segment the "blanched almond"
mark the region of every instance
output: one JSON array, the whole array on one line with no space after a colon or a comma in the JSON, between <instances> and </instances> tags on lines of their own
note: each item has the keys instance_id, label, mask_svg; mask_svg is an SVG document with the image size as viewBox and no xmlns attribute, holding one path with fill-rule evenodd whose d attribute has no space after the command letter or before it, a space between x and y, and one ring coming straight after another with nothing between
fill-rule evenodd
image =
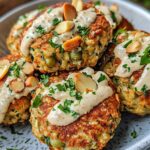
<instances>
[{"instance_id":1,"label":"blanched almond","mask_svg":"<svg viewBox=\"0 0 150 150\"><path fill-rule=\"evenodd\" d=\"M80 46L78 45L80 45L82 40L80 36L77 36L73 38L69 40L68 39L65 43L64 41L63 47L65 51L70 51L78 47Z\"/></svg>"},{"instance_id":2,"label":"blanched almond","mask_svg":"<svg viewBox=\"0 0 150 150\"><path fill-rule=\"evenodd\" d=\"M3 60L1 61L0 62L0 80L3 79L3 78L7 73L9 70L10 64L8 60Z\"/></svg>"},{"instance_id":3,"label":"blanched almond","mask_svg":"<svg viewBox=\"0 0 150 150\"><path fill-rule=\"evenodd\" d=\"M119 9L118 5L114 4L110 6L110 9L115 12L119 11Z\"/></svg>"},{"instance_id":4,"label":"blanched almond","mask_svg":"<svg viewBox=\"0 0 150 150\"><path fill-rule=\"evenodd\" d=\"M87 76L82 73L77 73L75 76L75 86L77 90L77 91L81 92L85 92L92 91L97 89L97 85L95 81L90 77Z\"/></svg>"},{"instance_id":5,"label":"blanched almond","mask_svg":"<svg viewBox=\"0 0 150 150\"><path fill-rule=\"evenodd\" d=\"M81 0L72 0L72 5L77 9L75 10L79 11L83 10L83 1Z\"/></svg>"},{"instance_id":6,"label":"blanched almond","mask_svg":"<svg viewBox=\"0 0 150 150\"><path fill-rule=\"evenodd\" d=\"M141 48L142 47L141 42L137 41L133 41L132 43L127 46L126 51L128 53L133 53L138 52Z\"/></svg>"},{"instance_id":7,"label":"blanched almond","mask_svg":"<svg viewBox=\"0 0 150 150\"><path fill-rule=\"evenodd\" d=\"M9 88L13 91L17 93L22 92L24 89L25 88L24 83L21 79L15 79L11 81L9 85Z\"/></svg>"},{"instance_id":8,"label":"blanched almond","mask_svg":"<svg viewBox=\"0 0 150 150\"><path fill-rule=\"evenodd\" d=\"M72 21L64 21L60 23L56 26L55 31L59 34L60 34L70 31L74 26L74 22Z\"/></svg>"},{"instance_id":9,"label":"blanched almond","mask_svg":"<svg viewBox=\"0 0 150 150\"><path fill-rule=\"evenodd\" d=\"M66 20L70 20L71 21L76 18L77 14L76 10L74 6L68 3L66 3L63 5L64 13L64 19Z\"/></svg>"},{"instance_id":10,"label":"blanched almond","mask_svg":"<svg viewBox=\"0 0 150 150\"><path fill-rule=\"evenodd\" d=\"M34 71L34 67L31 63L27 62L26 62L23 67L23 72L28 75L32 74Z\"/></svg>"},{"instance_id":11,"label":"blanched almond","mask_svg":"<svg viewBox=\"0 0 150 150\"><path fill-rule=\"evenodd\" d=\"M36 77L32 76L31 76L27 78L25 82L25 85L28 87L36 87L38 85L39 81Z\"/></svg>"}]
</instances>

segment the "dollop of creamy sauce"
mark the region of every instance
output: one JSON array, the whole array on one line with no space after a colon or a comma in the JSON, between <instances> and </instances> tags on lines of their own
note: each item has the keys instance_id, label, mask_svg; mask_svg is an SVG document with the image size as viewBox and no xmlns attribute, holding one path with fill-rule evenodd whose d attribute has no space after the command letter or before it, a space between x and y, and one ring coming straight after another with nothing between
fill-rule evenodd
<instances>
[{"instance_id":1,"label":"dollop of creamy sauce","mask_svg":"<svg viewBox=\"0 0 150 150\"><path fill-rule=\"evenodd\" d=\"M16 77L13 71L11 69L8 76L7 77L6 81L4 81L4 82L0 88L0 123L2 123L5 117L5 115L11 102L20 98L24 96L26 96L36 87L25 87L23 91L19 93L17 93L13 91L9 88L9 86L12 80L19 78L21 81L25 82L25 81L27 77L23 72L22 70L21 72L21 69L18 70L19 77ZM17 65L20 69L23 65L25 61L22 59L21 59L16 62L17 63L12 63L11 66L16 65Z\"/></svg>"},{"instance_id":2,"label":"dollop of creamy sauce","mask_svg":"<svg viewBox=\"0 0 150 150\"><path fill-rule=\"evenodd\" d=\"M92 23L95 21L97 15L94 8L91 8L78 12L78 16L77 17L74 21L76 28L79 26L84 27L89 27L91 24Z\"/></svg>"},{"instance_id":3,"label":"dollop of creamy sauce","mask_svg":"<svg viewBox=\"0 0 150 150\"><path fill-rule=\"evenodd\" d=\"M129 35L127 40L126 40L122 43L116 46L114 50L115 57L120 59L121 61L121 62L117 68L115 73L114 75L116 76L125 78L126 77L130 77L133 73L134 72L139 70L143 68L144 70L141 76L137 82L134 86L138 91L142 91L141 90L144 85L147 91L148 90L150 89L150 72L149 67L150 69L150 64L144 65L142 64L141 66L141 59L145 52L148 46L149 48L150 44L150 36L144 36L138 37L138 38L131 34L130 33L132 32L127 32L128 36ZM132 53L130 54L126 52L126 49L125 45L130 42L131 45L133 41L134 43L134 40L137 40L141 43L141 47L139 51L135 53Z\"/></svg>"},{"instance_id":4,"label":"dollop of creamy sauce","mask_svg":"<svg viewBox=\"0 0 150 150\"><path fill-rule=\"evenodd\" d=\"M120 11L111 11L111 9L107 6L103 4L99 5L98 6L97 4L96 9L100 10L98 11L104 15L111 26L112 28L116 28L117 25L121 22L122 18L119 12ZM114 14L113 15L116 15L114 16L113 17L115 17L115 18L117 22L114 22L113 18L112 19L112 15L113 12Z\"/></svg>"},{"instance_id":5,"label":"dollop of creamy sauce","mask_svg":"<svg viewBox=\"0 0 150 150\"><path fill-rule=\"evenodd\" d=\"M54 19L56 19L62 21L63 19L63 8L61 7L57 7L59 8L55 8L50 11L52 12L49 12L49 9L46 11L36 19L33 22L32 26L28 29L23 38L21 44L21 50L24 56L28 56L29 52L29 47L32 42L37 38L43 35L39 32L37 32L37 28L39 28L40 27L43 32L46 33L50 32L55 26L54 22L53 24Z\"/></svg>"},{"instance_id":6,"label":"dollop of creamy sauce","mask_svg":"<svg viewBox=\"0 0 150 150\"><path fill-rule=\"evenodd\" d=\"M99 71L96 73L93 72L95 71L91 68L87 68L78 73L83 74L81 73L85 74L91 78L96 84L97 88L92 90L93 91L85 92L79 92L76 90L75 77L77 73L71 73L66 80L64 80L61 82L51 84L49 88L42 93L42 96L49 95L55 99L60 101L53 107L53 108L50 112L47 118L48 121L53 125L61 126L65 126L73 122L79 118L81 116L88 113L96 106L103 101L109 97L113 95L113 91L111 87L110 87L108 83L109 79L107 75L103 72ZM59 87L62 87L67 84L70 83L70 87L67 89L63 91L64 90ZM50 95L50 90L51 92L53 88L53 91ZM75 86L73 89L73 85Z\"/></svg>"}]
</instances>

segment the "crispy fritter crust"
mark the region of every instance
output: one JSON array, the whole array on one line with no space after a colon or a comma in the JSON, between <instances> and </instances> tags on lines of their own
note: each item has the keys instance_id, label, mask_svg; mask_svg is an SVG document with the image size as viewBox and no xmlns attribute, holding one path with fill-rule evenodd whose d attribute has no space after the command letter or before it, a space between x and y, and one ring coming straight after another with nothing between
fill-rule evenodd
<instances>
[{"instance_id":1,"label":"crispy fritter crust","mask_svg":"<svg viewBox=\"0 0 150 150\"><path fill-rule=\"evenodd\" d=\"M3 124L6 125L10 125L18 123L23 123L29 118L29 114L30 100L31 99L29 95L28 97L21 97L21 98L16 100L16 99L11 103L9 107L5 117L3 121ZM20 58L20 55L8 55L6 56L1 58L1 60L7 59L8 60L11 62L16 61ZM6 77L5 77L1 80L0 81L0 87L5 83Z\"/></svg>"},{"instance_id":2,"label":"crispy fritter crust","mask_svg":"<svg viewBox=\"0 0 150 150\"><path fill-rule=\"evenodd\" d=\"M132 86L132 82L129 80L132 78L134 83L138 82L137 81L141 76L143 72L143 69L141 69L137 71L134 72L130 78L128 78L114 77L114 72L115 74L116 69L120 63L120 59L113 56L113 50L115 46L113 45L111 49L108 51L111 56L111 60L105 65L103 69L109 76L110 77L112 77L115 85L116 85L117 91L119 93L121 101L121 110L123 111L127 111L137 115L143 116L149 114L150 114L150 91L146 92L146 94L140 92L140 93L134 90ZM132 31L133 34L140 31ZM150 34L145 33L145 36L147 36Z\"/></svg>"},{"instance_id":3,"label":"crispy fritter crust","mask_svg":"<svg viewBox=\"0 0 150 150\"><path fill-rule=\"evenodd\" d=\"M31 108L31 116L30 121L32 126L32 130L35 136L42 142L46 143L51 148L49 149L60 150L67 149L72 150L76 149L85 150L95 149L96 150L100 150L104 148L109 140L113 137L115 129L116 129L120 121L119 104L120 106L119 99L114 95L113 95L97 106L89 113L80 117L78 120L69 125L60 127L61 126L57 126L49 125L51 124L47 121L47 117L53 106L57 104L60 101L55 100L48 96L45 96L42 100L42 104L37 108ZM52 82L60 81L66 77L66 74L62 74L61 76L57 77L51 77L50 80Z\"/></svg>"}]
</instances>

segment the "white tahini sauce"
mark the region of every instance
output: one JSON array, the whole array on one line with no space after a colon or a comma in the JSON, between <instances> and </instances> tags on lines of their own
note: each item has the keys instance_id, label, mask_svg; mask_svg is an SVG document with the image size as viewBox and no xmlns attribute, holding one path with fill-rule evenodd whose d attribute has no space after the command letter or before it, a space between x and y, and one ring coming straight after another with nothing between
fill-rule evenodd
<instances>
[{"instance_id":1,"label":"white tahini sauce","mask_svg":"<svg viewBox=\"0 0 150 150\"><path fill-rule=\"evenodd\" d=\"M137 51L133 57L132 57L127 53L126 52L126 48L124 48L124 46L128 41L132 40L134 43L135 37L135 36L131 34L133 32L128 32L129 37L128 38L127 40L120 44L115 47L114 51L115 57L120 59L121 61L121 62L117 68L116 71L114 75L120 77L129 77L134 73L132 72L138 71L138 70L143 68L143 72L141 76L137 82L134 86L138 91L141 91L144 85L147 91L148 90L150 89L150 64L144 65L142 65L140 64L141 60L142 55L143 57L144 52L146 49L150 44L150 36L144 36L136 38L141 44L141 49L138 53Z\"/></svg>"},{"instance_id":2,"label":"white tahini sauce","mask_svg":"<svg viewBox=\"0 0 150 150\"><path fill-rule=\"evenodd\" d=\"M107 20L111 26L111 27L116 28L117 24L119 24L121 22L122 18L119 12L117 11L114 12L113 10L114 13L115 15L116 20L117 18L117 23L113 21L111 14L111 11L109 7L103 4L99 5L97 5L96 8L97 10L98 8L99 12L103 13Z\"/></svg>"},{"instance_id":3,"label":"white tahini sauce","mask_svg":"<svg viewBox=\"0 0 150 150\"><path fill-rule=\"evenodd\" d=\"M4 82L0 88L0 123L2 123L5 117L5 115L11 102L20 98L24 96L26 96L36 87L25 87L25 88L22 92L18 93L14 93L16 92L10 90L9 87L10 82L15 79L16 79L18 78L13 75L9 76L8 75L6 80L5 83ZM24 75L23 71L20 70L20 75L19 77L24 83L26 79L27 78L25 74ZM22 64L23 66L24 61L25 60L21 59L16 62L21 69Z\"/></svg>"},{"instance_id":4,"label":"white tahini sauce","mask_svg":"<svg viewBox=\"0 0 150 150\"><path fill-rule=\"evenodd\" d=\"M89 27L91 24L92 23L95 21L97 15L94 8L91 8L78 12L78 16L77 17L74 21L76 28L79 26L85 27Z\"/></svg>"},{"instance_id":5,"label":"white tahini sauce","mask_svg":"<svg viewBox=\"0 0 150 150\"><path fill-rule=\"evenodd\" d=\"M41 36L41 34L37 32L36 31L37 27L41 26L45 32L46 33L50 32L55 26L53 23L53 20L57 18L57 19L62 20L63 20L63 8L61 7L57 7L59 8L54 8L50 13L49 10L48 10L41 15L37 18L34 20L32 25L27 31L25 34L25 35L22 40L21 45L21 52L22 52L24 56L28 56L29 52L29 47L32 42L37 38Z\"/></svg>"},{"instance_id":6,"label":"white tahini sauce","mask_svg":"<svg viewBox=\"0 0 150 150\"><path fill-rule=\"evenodd\" d=\"M91 92L86 93L86 92L81 93L82 98L80 101L75 98L76 97L72 97L69 95L69 91L63 92L57 91L54 95L53 93L52 97L58 100L60 100L61 101L57 103L50 112L47 118L48 120L52 125L63 126L67 125L73 122L79 118L81 116L88 113L89 112L96 106L107 98L113 95L113 91L111 87L108 84L109 79L106 74L100 71L99 71L96 73L93 72L95 71L91 68L87 68L81 71L82 73L85 72L89 75L91 75L91 78L95 81L97 85L97 89L95 91L95 89ZM66 113L59 109L58 107L61 103L62 106L66 100L66 99L73 102L71 104L69 107L70 111L78 114L77 116L73 116L72 113ZM106 77L104 81L98 82L98 80L102 74L104 76ZM72 78L74 82L75 74L76 73L73 73L68 76L68 80L70 78ZM53 87L58 83L54 83L49 87ZM63 84L64 81L63 81L59 84ZM45 94L43 95L48 94L48 90Z\"/></svg>"},{"instance_id":7,"label":"white tahini sauce","mask_svg":"<svg viewBox=\"0 0 150 150\"><path fill-rule=\"evenodd\" d=\"M149 65L145 65L147 66L145 67L141 77L140 78L134 86L138 91L142 91L141 90L144 86L145 85L146 86L146 90L149 90L150 88L150 64L147 64Z\"/></svg>"}]
</instances>

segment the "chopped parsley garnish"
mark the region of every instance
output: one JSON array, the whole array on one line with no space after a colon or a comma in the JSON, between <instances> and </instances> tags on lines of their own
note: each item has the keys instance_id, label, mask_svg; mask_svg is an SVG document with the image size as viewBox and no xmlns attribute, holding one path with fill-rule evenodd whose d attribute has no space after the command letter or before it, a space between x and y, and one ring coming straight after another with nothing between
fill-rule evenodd
<instances>
[{"instance_id":1,"label":"chopped parsley garnish","mask_svg":"<svg viewBox=\"0 0 150 150\"><path fill-rule=\"evenodd\" d=\"M100 82L105 80L106 78L106 76L102 74L101 74L97 81Z\"/></svg>"},{"instance_id":2,"label":"chopped parsley garnish","mask_svg":"<svg viewBox=\"0 0 150 150\"><path fill-rule=\"evenodd\" d=\"M96 95L96 92L92 92L93 95Z\"/></svg>"},{"instance_id":3,"label":"chopped parsley garnish","mask_svg":"<svg viewBox=\"0 0 150 150\"><path fill-rule=\"evenodd\" d=\"M72 100L66 100L68 99L65 100L63 105L61 104L58 105L58 108L62 111L67 114L67 113L71 113L70 107L73 102Z\"/></svg>"},{"instance_id":4,"label":"chopped parsley garnish","mask_svg":"<svg viewBox=\"0 0 150 150\"><path fill-rule=\"evenodd\" d=\"M46 86L48 86L49 78L49 76L44 74L43 73L40 77L40 82L44 84Z\"/></svg>"},{"instance_id":5,"label":"chopped parsley garnish","mask_svg":"<svg viewBox=\"0 0 150 150\"><path fill-rule=\"evenodd\" d=\"M8 139L4 136L0 136L0 140L3 139L1 140L6 140Z\"/></svg>"},{"instance_id":6,"label":"chopped parsley garnish","mask_svg":"<svg viewBox=\"0 0 150 150\"><path fill-rule=\"evenodd\" d=\"M74 111L73 110L72 115L74 118L75 118L79 116L79 113L78 113Z\"/></svg>"},{"instance_id":7,"label":"chopped parsley garnish","mask_svg":"<svg viewBox=\"0 0 150 150\"><path fill-rule=\"evenodd\" d=\"M142 57L141 58L141 62L140 63L141 65L145 65L150 63L150 44L145 50Z\"/></svg>"},{"instance_id":8,"label":"chopped parsley garnish","mask_svg":"<svg viewBox=\"0 0 150 150\"><path fill-rule=\"evenodd\" d=\"M53 31L53 35L56 36L60 35L55 31Z\"/></svg>"},{"instance_id":9,"label":"chopped parsley garnish","mask_svg":"<svg viewBox=\"0 0 150 150\"><path fill-rule=\"evenodd\" d=\"M48 137L44 136L44 142L48 145L50 145L50 137Z\"/></svg>"},{"instance_id":10,"label":"chopped parsley garnish","mask_svg":"<svg viewBox=\"0 0 150 150\"><path fill-rule=\"evenodd\" d=\"M116 12L111 11L111 17L114 23L115 21L117 24L117 19L115 13Z\"/></svg>"},{"instance_id":11,"label":"chopped parsley garnish","mask_svg":"<svg viewBox=\"0 0 150 150\"><path fill-rule=\"evenodd\" d=\"M76 93L76 98L77 100L81 100L82 98L81 93L79 92Z\"/></svg>"},{"instance_id":12,"label":"chopped parsley garnish","mask_svg":"<svg viewBox=\"0 0 150 150\"><path fill-rule=\"evenodd\" d=\"M49 40L50 45L54 48L60 48L61 46L61 45L54 43L52 39Z\"/></svg>"},{"instance_id":13,"label":"chopped parsley garnish","mask_svg":"<svg viewBox=\"0 0 150 150\"><path fill-rule=\"evenodd\" d=\"M71 97L77 96L76 95L76 91L72 90L69 92L69 93Z\"/></svg>"},{"instance_id":14,"label":"chopped parsley garnish","mask_svg":"<svg viewBox=\"0 0 150 150\"><path fill-rule=\"evenodd\" d=\"M133 43L132 42L132 40L129 40L123 47L123 48L127 48L129 44Z\"/></svg>"},{"instance_id":15,"label":"chopped parsley garnish","mask_svg":"<svg viewBox=\"0 0 150 150\"><path fill-rule=\"evenodd\" d=\"M51 86L49 89L49 94L51 95L55 93L55 91Z\"/></svg>"},{"instance_id":16,"label":"chopped parsley garnish","mask_svg":"<svg viewBox=\"0 0 150 150\"><path fill-rule=\"evenodd\" d=\"M26 27L28 23L29 22L24 22L23 27Z\"/></svg>"},{"instance_id":17,"label":"chopped parsley garnish","mask_svg":"<svg viewBox=\"0 0 150 150\"><path fill-rule=\"evenodd\" d=\"M45 32L44 28L40 25L38 27L37 26L35 31L40 34L44 34Z\"/></svg>"},{"instance_id":18,"label":"chopped parsley garnish","mask_svg":"<svg viewBox=\"0 0 150 150\"><path fill-rule=\"evenodd\" d=\"M142 92L146 93L148 88L146 84L145 83L141 89Z\"/></svg>"},{"instance_id":19,"label":"chopped parsley garnish","mask_svg":"<svg viewBox=\"0 0 150 150\"><path fill-rule=\"evenodd\" d=\"M39 107L42 103L41 99L41 95L37 95L34 100L31 107L34 108L35 108Z\"/></svg>"},{"instance_id":20,"label":"chopped parsley garnish","mask_svg":"<svg viewBox=\"0 0 150 150\"><path fill-rule=\"evenodd\" d=\"M128 55L129 59L131 59L131 63L134 63L138 61L134 59L136 56L136 54L135 53L132 53Z\"/></svg>"},{"instance_id":21,"label":"chopped parsley garnish","mask_svg":"<svg viewBox=\"0 0 150 150\"><path fill-rule=\"evenodd\" d=\"M127 64L125 64L124 63L123 68L127 69L128 72L130 72L131 68L130 70L130 66L129 68Z\"/></svg>"},{"instance_id":22,"label":"chopped parsley garnish","mask_svg":"<svg viewBox=\"0 0 150 150\"><path fill-rule=\"evenodd\" d=\"M137 132L135 130L131 132L131 136L134 140L137 136Z\"/></svg>"},{"instance_id":23,"label":"chopped parsley garnish","mask_svg":"<svg viewBox=\"0 0 150 150\"><path fill-rule=\"evenodd\" d=\"M53 8L49 8L47 11L48 14L51 13L52 9Z\"/></svg>"},{"instance_id":24,"label":"chopped parsley garnish","mask_svg":"<svg viewBox=\"0 0 150 150\"><path fill-rule=\"evenodd\" d=\"M116 86L118 84L119 80L118 78L114 77L113 80L113 82Z\"/></svg>"},{"instance_id":25,"label":"chopped parsley garnish","mask_svg":"<svg viewBox=\"0 0 150 150\"><path fill-rule=\"evenodd\" d=\"M39 5L38 6L38 10L41 11L45 9L47 7L45 5L41 4Z\"/></svg>"},{"instance_id":26,"label":"chopped parsley garnish","mask_svg":"<svg viewBox=\"0 0 150 150\"><path fill-rule=\"evenodd\" d=\"M84 75L88 77L93 77L85 72L83 72Z\"/></svg>"},{"instance_id":27,"label":"chopped parsley garnish","mask_svg":"<svg viewBox=\"0 0 150 150\"><path fill-rule=\"evenodd\" d=\"M69 89L74 90L75 89L75 85L73 79L71 78L70 77L67 81L68 88L71 88Z\"/></svg>"},{"instance_id":28,"label":"chopped parsley garnish","mask_svg":"<svg viewBox=\"0 0 150 150\"><path fill-rule=\"evenodd\" d=\"M62 21L60 19L56 18L54 18L52 22L52 23L54 26L60 23Z\"/></svg>"},{"instance_id":29,"label":"chopped parsley garnish","mask_svg":"<svg viewBox=\"0 0 150 150\"><path fill-rule=\"evenodd\" d=\"M124 29L118 29L114 35L113 39L112 40L113 43L116 44L117 44L117 38L120 34L125 33L126 33L128 32Z\"/></svg>"},{"instance_id":30,"label":"chopped parsley garnish","mask_svg":"<svg viewBox=\"0 0 150 150\"><path fill-rule=\"evenodd\" d=\"M9 75L11 76L12 75L16 76L14 77L19 77L20 75L20 69L19 65L15 62L13 66L10 67Z\"/></svg>"},{"instance_id":31,"label":"chopped parsley garnish","mask_svg":"<svg viewBox=\"0 0 150 150\"><path fill-rule=\"evenodd\" d=\"M97 6L101 5L101 1L97 0L99 1L94 2L94 5Z\"/></svg>"},{"instance_id":32,"label":"chopped parsley garnish","mask_svg":"<svg viewBox=\"0 0 150 150\"><path fill-rule=\"evenodd\" d=\"M64 83L64 85L60 84L57 84L56 86L59 91L66 91L66 87Z\"/></svg>"},{"instance_id":33,"label":"chopped parsley garnish","mask_svg":"<svg viewBox=\"0 0 150 150\"><path fill-rule=\"evenodd\" d=\"M85 36L89 34L90 29L86 27L84 27L78 26L77 29L78 27L78 31L81 36Z\"/></svg>"}]
</instances>

